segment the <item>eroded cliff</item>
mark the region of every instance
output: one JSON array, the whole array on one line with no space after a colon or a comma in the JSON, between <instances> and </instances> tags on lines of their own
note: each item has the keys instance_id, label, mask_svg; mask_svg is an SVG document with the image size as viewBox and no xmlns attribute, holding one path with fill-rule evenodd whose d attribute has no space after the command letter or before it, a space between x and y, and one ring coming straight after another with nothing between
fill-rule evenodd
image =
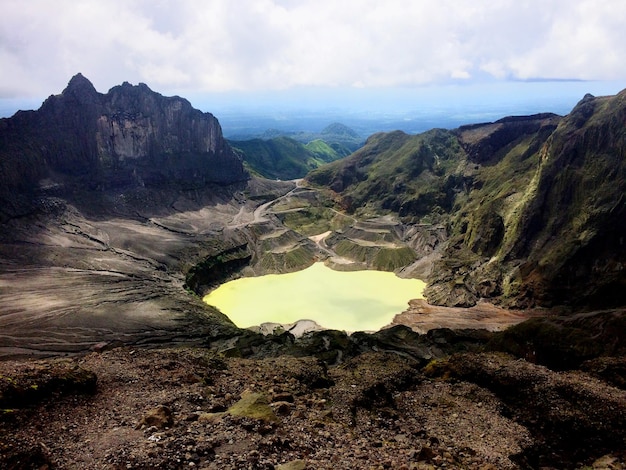
<instances>
[{"instance_id":1,"label":"eroded cliff","mask_svg":"<svg viewBox=\"0 0 626 470\"><path fill-rule=\"evenodd\" d=\"M11 118L0 120L0 177L4 183L0 195L9 202L2 209L10 215L20 195L47 192L65 193L77 190L98 190L123 187L161 186L165 185L189 189L202 187L212 183L226 184L243 181L248 178L241 161L224 139L219 123L213 115L194 109L188 101L179 97L165 97L151 90L144 83L134 86L127 83L115 87L105 94L99 93L86 78L79 74L72 78L64 91L59 95L50 96L37 111L19 112Z\"/></svg>"}]
</instances>

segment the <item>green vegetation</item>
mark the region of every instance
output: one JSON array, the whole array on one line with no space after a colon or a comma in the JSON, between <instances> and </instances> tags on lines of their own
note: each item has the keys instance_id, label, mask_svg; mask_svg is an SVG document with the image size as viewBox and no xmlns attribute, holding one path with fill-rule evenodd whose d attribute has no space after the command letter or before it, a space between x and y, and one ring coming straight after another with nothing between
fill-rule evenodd
<instances>
[{"instance_id":1,"label":"green vegetation","mask_svg":"<svg viewBox=\"0 0 626 470\"><path fill-rule=\"evenodd\" d=\"M443 212L449 211L452 203L454 186L458 178L456 169L464 157L464 153L453 133L445 130L435 130L419 135L408 135L400 131L376 134L370 137L362 148L347 158L330 164L313 171L307 178L312 183L329 187L335 191L341 193L343 202L347 210L363 216L385 212L394 212L404 217L419 218L438 211Z\"/></svg>"},{"instance_id":2,"label":"green vegetation","mask_svg":"<svg viewBox=\"0 0 626 470\"><path fill-rule=\"evenodd\" d=\"M230 145L242 154L246 167L255 173L270 179L293 179L302 177L310 170L320 165L316 155L305 148L301 143L286 137L278 137L270 140L255 139L247 141L229 141Z\"/></svg>"},{"instance_id":3,"label":"green vegetation","mask_svg":"<svg viewBox=\"0 0 626 470\"><path fill-rule=\"evenodd\" d=\"M506 230L514 224L519 214L518 210L536 170L539 160L539 152L529 153L536 145L536 136L529 135L515 141L501 151L494 164L482 166L474 172L473 190L457 198L456 205L463 208L452 215L453 234L464 236L466 246L479 255L491 256L495 254L504 238Z\"/></svg>"},{"instance_id":4,"label":"green vegetation","mask_svg":"<svg viewBox=\"0 0 626 470\"><path fill-rule=\"evenodd\" d=\"M411 248L405 246L400 247L381 247L376 254L373 261L373 265L377 270L388 271L393 271L408 265L417 259L415 253Z\"/></svg>"},{"instance_id":5,"label":"green vegetation","mask_svg":"<svg viewBox=\"0 0 626 470\"><path fill-rule=\"evenodd\" d=\"M317 156L321 162L328 163L347 156L351 153L349 149L338 144L330 144L321 139L316 139L304 145L306 146L304 147Z\"/></svg>"},{"instance_id":6,"label":"green vegetation","mask_svg":"<svg viewBox=\"0 0 626 470\"><path fill-rule=\"evenodd\" d=\"M276 422L279 421L273 410L269 405L269 401L266 395L259 393L252 392L248 390L242 394L241 399L226 411L231 415L272 422Z\"/></svg>"},{"instance_id":7,"label":"green vegetation","mask_svg":"<svg viewBox=\"0 0 626 470\"><path fill-rule=\"evenodd\" d=\"M298 245L287 249L281 249L274 251L264 251L262 253L259 265L266 272L291 272L301 270L313 264L315 257L315 253L310 247L302 245Z\"/></svg>"},{"instance_id":8,"label":"green vegetation","mask_svg":"<svg viewBox=\"0 0 626 470\"><path fill-rule=\"evenodd\" d=\"M372 244L366 244L345 238L332 247L338 255L360 263L364 263L374 269L382 271L393 271L412 263L416 258L415 252L410 248L406 246L383 246Z\"/></svg>"},{"instance_id":9,"label":"green vegetation","mask_svg":"<svg viewBox=\"0 0 626 470\"><path fill-rule=\"evenodd\" d=\"M496 122L462 127L454 131L434 130L418 135L408 135L398 131L372 135L362 148L348 157L312 171L307 177L308 182L335 191L340 206L361 219L388 213L397 214L404 223L440 224L446 226L449 238L443 247L443 258L436 263L427 293L430 301L452 305L471 305L481 297L498 297L511 305L525 307L538 300L549 306L557 296L559 302L568 302L574 297L585 297L600 305L617 305L615 298L623 298L623 276L617 268L599 268L593 260L619 258L617 266L626 261L626 255L616 234L626 231L626 207L619 195L626 193L626 174L623 123L626 118L626 96L625 92L615 97L599 98L587 97L565 118L549 114L506 118ZM366 244L342 241L335 249L351 259L372 259Z\"/></svg>"},{"instance_id":10,"label":"green vegetation","mask_svg":"<svg viewBox=\"0 0 626 470\"><path fill-rule=\"evenodd\" d=\"M306 175L309 171L329 162L342 158L348 154L348 150L340 146L332 146L321 140L315 140L305 145L289 137L282 136L266 140L260 139L255 139L244 141L229 141L230 145L238 151L243 157L246 167L254 174L273 179L282 179L286 180L300 178Z\"/></svg>"},{"instance_id":11,"label":"green vegetation","mask_svg":"<svg viewBox=\"0 0 626 470\"><path fill-rule=\"evenodd\" d=\"M328 207L318 207L312 206L303 208L297 211L286 212L281 214L277 214L282 223L286 226L306 236L313 236L331 230L336 230L350 225L354 220Z\"/></svg>"},{"instance_id":12,"label":"green vegetation","mask_svg":"<svg viewBox=\"0 0 626 470\"><path fill-rule=\"evenodd\" d=\"M362 144L362 140L357 133L343 124L333 123L318 133L303 132L293 133L285 133L269 129L261 138L255 138L248 140L232 140L228 142L243 157L246 168L253 174L267 178L288 180L304 177L308 172L325 164L344 158L359 148Z\"/></svg>"}]
</instances>

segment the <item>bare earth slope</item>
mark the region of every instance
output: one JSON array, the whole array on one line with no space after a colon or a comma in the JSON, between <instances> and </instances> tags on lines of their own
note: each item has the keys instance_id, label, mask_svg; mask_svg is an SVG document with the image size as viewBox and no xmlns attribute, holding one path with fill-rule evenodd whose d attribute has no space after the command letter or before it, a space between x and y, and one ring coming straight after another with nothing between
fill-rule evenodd
<instances>
[{"instance_id":1,"label":"bare earth slope","mask_svg":"<svg viewBox=\"0 0 626 470\"><path fill-rule=\"evenodd\" d=\"M27 224L23 219L7 224L1 234L0 317L3 326L0 335L0 354L67 352L83 350L99 342L121 341L134 343L143 339L154 342L189 338L230 323L222 315L207 308L200 300L183 289L185 265L191 265L196 254L212 249L219 252L220 246L214 242L212 224L221 227L220 220L233 218L239 208L231 205L230 201L220 204L219 198L201 205L196 202L173 196L172 204L187 205L189 210L153 216L147 208L139 209L137 214L114 213L116 209L109 207L109 214L90 217L65 201L58 200L53 212L43 213L30 217Z\"/></svg>"}]
</instances>

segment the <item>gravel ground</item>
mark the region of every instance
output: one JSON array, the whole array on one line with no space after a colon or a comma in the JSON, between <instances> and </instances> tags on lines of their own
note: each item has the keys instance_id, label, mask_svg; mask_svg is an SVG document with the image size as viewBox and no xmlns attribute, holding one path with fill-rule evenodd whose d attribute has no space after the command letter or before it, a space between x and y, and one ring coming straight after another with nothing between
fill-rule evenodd
<instances>
[{"instance_id":1,"label":"gravel ground","mask_svg":"<svg viewBox=\"0 0 626 470\"><path fill-rule=\"evenodd\" d=\"M330 369L314 358L283 357L267 359L223 358L207 350L186 348L157 350L122 348L70 359L30 362L0 362L0 378L6 409L12 384L36 391L46 388L50 393L31 397L30 406L5 411L0 423L0 468L120 469L141 468L258 469L387 469L495 469L524 468L515 457L535 444L529 429L514 421L508 408L492 391L468 381L425 377L411 361L397 354L366 353ZM623 468L618 455L604 455L605 468ZM85 385L83 371L92 371L97 377L97 388ZM64 383L58 377L72 378Z\"/></svg>"}]
</instances>

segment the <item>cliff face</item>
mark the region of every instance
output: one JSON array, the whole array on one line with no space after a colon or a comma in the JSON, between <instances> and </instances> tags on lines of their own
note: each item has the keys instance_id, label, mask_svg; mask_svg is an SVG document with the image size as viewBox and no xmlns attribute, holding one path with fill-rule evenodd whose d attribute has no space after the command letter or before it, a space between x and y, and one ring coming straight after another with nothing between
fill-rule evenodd
<instances>
[{"instance_id":1,"label":"cliff face","mask_svg":"<svg viewBox=\"0 0 626 470\"><path fill-rule=\"evenodd\" d=\"M189 188L201 187L209 183L227 184L248 179L242 163L223 138L219 123L213 115L194 109L188 101L178 97L165 97L152 91L144 84L133 86L127 83L113 88L106 94L98 93L87 79L79 74L72 78L67 87L61 94L49 97L38 111L19 112L11 118L0 120L0 176L6 184L5 194L47 188L78 187L84 189L102 189L129 186L144 186L173 185Z\"/></svg>"},{"instance_id":2,"label":"cliff face","mask_svg":"<svg viewBox=\"0 0 626 470\"><path fill-rule=\"evenodd\" d=\"M576 308L599 308L621 306L626 303L626 247L623 242L626 231L626 204L624 200L626 185L626 91L615 96L596 98L588 94L564 119L542 115L540 127L527 126L525 132L518 135L516 145L491 154L479 171L479 188L457 201L464 215L454 214L456 240L463 240L454 248L450 245L444 256L457 256L466 250L476 267L466 266L461 290L471 293L470 302L482 296L495 296L506 304L522 307L536 305L569 305ZM431 290L441 301L449 289L441 276L432 283ZM477 142L484 149L490 137L484 137ZM468 228L464 233L462 223Z\"/></svg>"},{"instance_id":3,"label":"cliff face","mask_svg":"<svg viewBox=\"0 0 626 470\"><path fill-rule=\"evenodd\" d=\"M520 267L522 282L519 296L534 297L547 304L575 303L604 307L623 305L626 300L626 243L626 90L615 96L596 98L588 94L559 125L542 150L541 159L528 192L529 197L511 234L514 241L507 257L527 260Z\"/></svg>"}]
</instances>

